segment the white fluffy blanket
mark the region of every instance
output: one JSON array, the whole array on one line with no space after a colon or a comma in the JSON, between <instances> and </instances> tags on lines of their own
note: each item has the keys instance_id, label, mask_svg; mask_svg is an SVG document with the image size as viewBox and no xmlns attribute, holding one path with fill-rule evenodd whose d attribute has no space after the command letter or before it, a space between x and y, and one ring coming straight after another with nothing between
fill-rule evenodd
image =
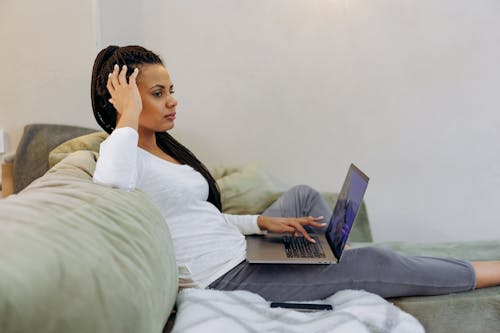
<instances>
[{"instance_id":1,"label":"white fluffy blanket","mask_svg":"<svg viewBox=\"0 0 500 333\"><path fill-rule=\"evenodd\" d=\"M334 311L322 311L306 313L288 309L276 308L270 308L270 303L258 295L245 291L233 291L229 292L203 289L185 289L179 293L177 300L177 314L173 331L185 333L202 332L230 333L241 332L332 332L337 333L344 332L355 333L372 332L390 332L421 333L425 330L416 319L375 294L357 290L346 290L338 292L326 299L313 302L333 304Z\"/></svg>"}]
</instances>

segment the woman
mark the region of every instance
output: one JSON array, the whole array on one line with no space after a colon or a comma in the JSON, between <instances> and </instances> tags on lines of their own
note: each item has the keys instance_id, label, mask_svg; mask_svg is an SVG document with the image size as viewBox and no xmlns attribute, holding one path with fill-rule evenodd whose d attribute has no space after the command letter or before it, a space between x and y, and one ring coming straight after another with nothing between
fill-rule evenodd
<instances>
[{"instance_id":1,"label":"woman","mask_svg":"<svg viewBox=\"0 0 500 333\"><path fill-rule=\"evenodd\" d=\"M370 247L355 249L344 252L342 263L337 265L298 265L248 264L245 260L245 234L260 234L265 231L301 235L313 242L305 229L324 229L323 216L329 218L330 210L320 195L308 186L298 186L287 192L260 216L244 215L230 215L221 213L220 193L214 180L204 165L187 149L167 133L175 125L177 101L174 97L174 86L167 70L158 56L150 51L138 46L119 47L110 45L99 53L94 64L91 87L93 111L99 125L111 135L102 143L94 177L95 182L130 190L137 188L147 192L163 215L172 235L179 273L181 287L194 287L224 290L245 289L259 294L268 300L281 301L322 299L342 289L363 289L387 297L418 295L433 295L464 291L500 284L500 262L469 262L461 260L399 255L391 251Z\"/></svg>"}]
</instances>

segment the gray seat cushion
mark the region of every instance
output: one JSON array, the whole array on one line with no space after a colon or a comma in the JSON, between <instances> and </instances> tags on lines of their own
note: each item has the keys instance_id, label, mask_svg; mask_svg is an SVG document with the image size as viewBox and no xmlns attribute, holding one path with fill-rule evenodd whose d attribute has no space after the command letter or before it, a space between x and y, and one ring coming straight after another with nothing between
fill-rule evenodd
<instances>
[{"instance_id":1,"label":"gray seat cushion","mask_svg":"<svg viewBox=\"0 0 500 333\"><path fill-rule=\"evenodd\" d=\"M500 327L500 287L495 287L479 289L473 291L437 296L405 297L391 299L394 304L416 317L423 325L427 332L498 332ZM389 242L385 243L353 244L354 247L369 245L392 249L402 254L458 258L466 260L498 260L500 252L500 240L480 241L435 243Z\"/></svg>"}]
</instances>

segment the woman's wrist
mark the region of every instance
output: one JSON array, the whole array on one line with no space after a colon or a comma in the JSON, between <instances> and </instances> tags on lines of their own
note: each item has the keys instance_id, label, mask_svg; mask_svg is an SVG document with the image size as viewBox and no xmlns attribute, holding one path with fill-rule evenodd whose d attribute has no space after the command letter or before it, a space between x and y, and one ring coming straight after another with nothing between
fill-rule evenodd
<instances>
[{"instance_id":1,"label":"woman's wrist","mask_svg":"<svg viewBox=\"0 0 500 333\"><path fill-rule=\"evenodd\" d=\"M133 110L129 111L122 112L117 123L116 128L125 127L130 127L136 130L138 130L138 128L140 112L134 111L136 110Z\"/></svg>"},{"instance_id":2,"label":"woman's wrist","mask_svg":"<svg viewBox=\"0 0 500 333\"><path fill-rule=\"evenodd\" d=\"M257 224L261 231L262 230L267 230L267 229L266 225L269 218L261 215L259 215L257 219Z\"/></svg>"}]
</instances>

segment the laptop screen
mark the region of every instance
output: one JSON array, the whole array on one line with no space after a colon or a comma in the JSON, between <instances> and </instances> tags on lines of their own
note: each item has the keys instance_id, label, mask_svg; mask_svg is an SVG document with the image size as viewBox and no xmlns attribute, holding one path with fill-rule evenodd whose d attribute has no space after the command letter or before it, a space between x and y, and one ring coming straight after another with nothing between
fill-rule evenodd
<instances>
[{"instance_id":1,"label":"laptop screen","mask_svg":"<svg viewBox=\"0 0 500 333\"><path fill-rule=\"evenodd\" d=\"M344 248L363 199L363 197L367 188L369 179L366 175L355 166L351 164L347 175L333 212L330 222L326 232L326 237L332 249L337 260L340 260L341 255Z\"/></svg>"}]
</instances>

